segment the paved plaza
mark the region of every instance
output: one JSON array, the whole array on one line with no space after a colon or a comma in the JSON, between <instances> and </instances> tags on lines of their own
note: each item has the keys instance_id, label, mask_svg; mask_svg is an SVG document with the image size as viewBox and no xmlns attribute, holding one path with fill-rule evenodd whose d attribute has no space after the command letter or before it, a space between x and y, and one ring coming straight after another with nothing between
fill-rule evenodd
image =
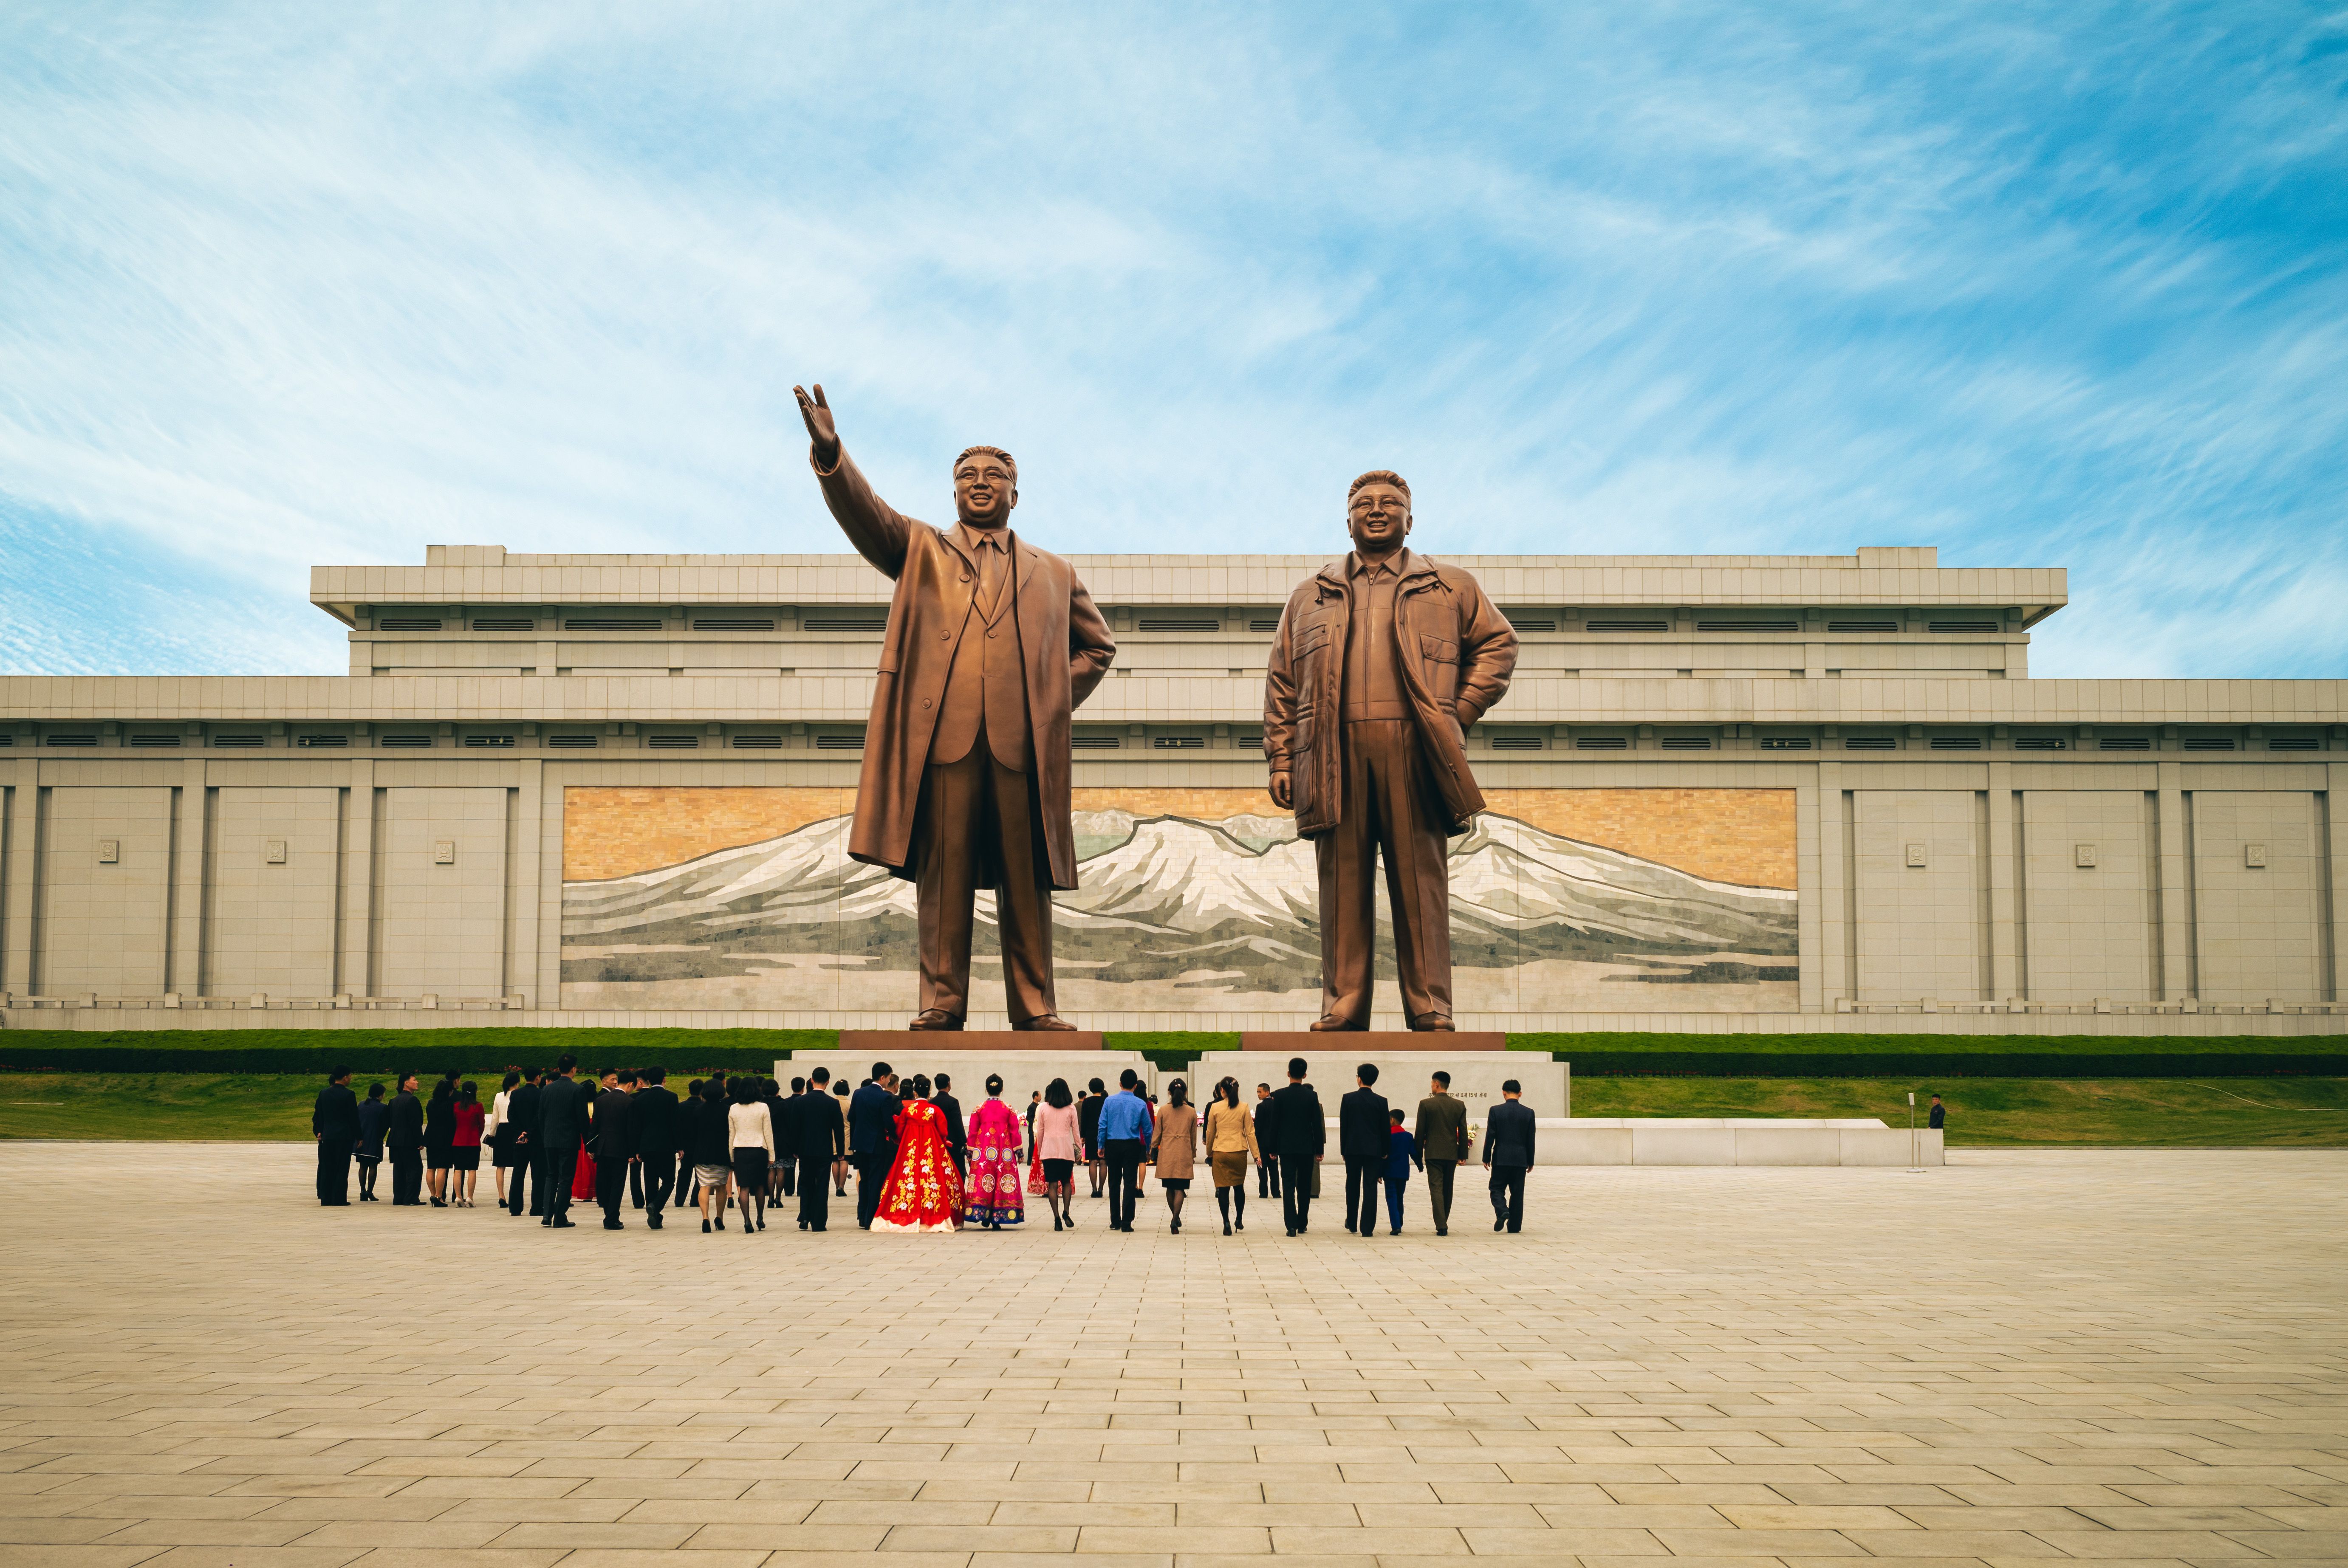
<instances>
[{"instance_id":1,"label":"paved plaza","mask_svg":"<svg viewBox=\"0 0 2348 1568\"><path fill-rule=\"evenodd\" d=\"M944 1236L661 1232L549 1231L496 1212L317 1207L304 1146L0 1144L10 1233L0 1331L0 1563L18 1567L640 1564L801 1568L880 1553L888 1564L1391 1564L1468 1554L1529 1563L1821 1563L1877 1555L1910 1563L2348 1561L2348 1250L2341 1240L2348 1153L1957 1153L1944 1170L1546 1168L1534 1173L1527 1233L1493 1236L1478 1188L1446 1241L1427 1232L1420 1193L1402 1238L1354 1239L1325 1199L1308 1239L1285 1240L1273 1205L1251 1204L1247 1235L1224 1240L1207 1218L1169 1237L1153 1187L1142 1235L1113 1235L1092 1202L1077 1232Z\"/></svg>"}]
</instances>

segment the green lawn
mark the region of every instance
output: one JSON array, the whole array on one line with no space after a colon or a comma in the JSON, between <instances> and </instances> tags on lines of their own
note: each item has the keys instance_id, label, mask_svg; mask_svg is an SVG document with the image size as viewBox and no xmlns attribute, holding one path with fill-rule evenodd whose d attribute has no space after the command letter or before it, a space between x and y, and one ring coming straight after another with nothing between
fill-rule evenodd
<instances>
[{"instance_id":1,"label":"green lawn","mask_svg":"<svg viewBox=\"0 0 2348 1568\"><path fill-rule=\"evenodd\" d=\"M2248 1080L2136 1080L1964 1079L1940 1084L1951 1105L1951 1145L2065 1145L2348 1147L2348 1078L2287 1077ZM99 1140L307 1140L309 1110L322 1080L304 1075L0 1073L0 1137ZM1894 1127L1906 1125L1905 1084L1881 1080L1591 1078L1574 1082L1574 1110L1581 1116L1877 1116ZM1934 1085L1919 1082L1920 1103ZM353 1081L363 1095L369 1079Z\"/></svg>"}]
</instances>

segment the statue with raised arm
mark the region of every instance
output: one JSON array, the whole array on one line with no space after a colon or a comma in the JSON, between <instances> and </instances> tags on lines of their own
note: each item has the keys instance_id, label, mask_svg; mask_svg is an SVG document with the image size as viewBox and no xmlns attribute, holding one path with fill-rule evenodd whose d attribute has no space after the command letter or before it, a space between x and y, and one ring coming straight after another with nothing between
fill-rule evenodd
<instances>
[{"instance_id":1,"label":"statue with raised arm","mask_svg":"<svg viewBox=\"0 0 2348 1568\"><path fill-rule=\"evenodd\" d=\"M1465 758L1465 731L1505 695L1518 653L1516 632L1468 572L1410 551L1411 493L1399 475L1378 469L1354 479L1348 497L1348 528L1355 548L1294 589L1282 616L1267 673L1263 741L1273 802L1294 812L1299 835L1315 843L1324 980L1323 1015L1310 1028L1323 1031L1365 1030L1371 1013L1375 928L1375 880L1383 856L1404 1009L1411 1030L1453 1030L1447 838L1465 832L1485 804Z\"/></svg>"},{"instance_id":2,"label":"statue with raised arm","mask_svg":"<svg viewBox=\"0 0 2348 1568\"><path fill-rule=\"evenodd\" d=\"M858 552L895 583L869 720L849 854L917 885L921 993L913 1030L962 1030L968 1014L974 897L980 887L994 889L1007 1010L1015 1030L1069 1030L1056 1010L1051 891L1078 886L1071 815L1070 716L1109 670L1116 650L1106 621L1068 562L1017 537L1008 524L1018 497L1016 463L995 446L972 446L956 459L953 476L958 523L941 529L900 514L876 495L842 446L822 386L794 389L811 440L810 458L829 509Z\"/></svg>"}]
</instances>

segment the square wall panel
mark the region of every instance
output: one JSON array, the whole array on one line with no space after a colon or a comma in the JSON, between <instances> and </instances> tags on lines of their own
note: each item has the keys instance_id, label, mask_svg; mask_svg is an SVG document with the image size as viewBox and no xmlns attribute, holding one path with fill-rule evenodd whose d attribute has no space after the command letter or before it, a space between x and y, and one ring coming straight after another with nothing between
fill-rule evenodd
<instances>
[{"instance_id":1,"label":"square wall panel","mask_svg":"<svg viewBox=\"0 0 2348 1568\"><path fill-rule=\"evenodd\" d=\"M161 786L61 785L49 789L37 988L46 995L92 992L104 997L153 997L165 990L170 873L172 789Z\"/></svg>"},{"instance_id":2,"label":"square wall panel","mask_svg":"<svg viewBox=\"0 0 2348 1568\"><path fill-rule=\"evenodd\" d=\"M209 908L205 941L205 993L237 999L253 994L314 999L334 995L341 791L332 787L223 787L215 792L208 860ZM283 859L271 859L272 845L282 846Z\"/></svg>"},{"instance_id":3,"label":"square wall panel","mask_svg":"<svg viewBox=\"0 0 2348 1568\"><path fill-rule=\"evenodd\" d=\"M427 995L483 999L503 994L506 916L506 789L495 788L396 788L383 791L383 838L376 868L380 896L376 995L408 999Z\"/></svg>"},{"instance_id":4,"label":"square wall panel","mask_svg":"<svg viewBox=\"0 0 2348 1568\"><path fill-rule=\"evenodd\" d=\"M1982 999L1987 988L1980 796L1970 791L1859 791L1854 795L1859 999L1869 1002Z\"/></svg>"},{"instance_id":5,"label":"square wall panel","mask_svg":"<svg viewBox=\"0 0 2348 1568\"><path fill-rule=\"evenodd\" d=\"M2317 797L2307 791L2193 793L2190 796L2199 996L2210 1003L2312 1002L2323 1000L2319 889L2322 873Z\"/></svg>"},{"instance_id":6,"label":"square wall panel","mask_svg":"<svg viewBox=\"0 0 2348 1568\"><path fill-rule=\"evenodd\" d=\"M2157 877L2151 855L2151 805L2143 791L2031 791L2024 794L2018 823L2026 993L2030 1000L2049 1003L2137 1002L2153 999L2154 928Z\"/></svg>"}]
</instances>

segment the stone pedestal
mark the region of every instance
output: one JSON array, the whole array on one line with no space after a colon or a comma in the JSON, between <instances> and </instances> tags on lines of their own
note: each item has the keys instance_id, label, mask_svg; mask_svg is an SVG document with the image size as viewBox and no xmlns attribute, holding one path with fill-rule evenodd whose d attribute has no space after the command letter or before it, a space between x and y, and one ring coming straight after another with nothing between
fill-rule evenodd
<instances>
[{"instance_id":1,"label":"stone pedestal","mask_svg":"<svg viewBox=\"0 0 2348 1568\"><path fill-rule=\"evenodd\" d=\"M873 1049L800 1050L777 1061L774 1074L787 1087L792 1076L806 1076L816 1065L829 1068L836 1082L843 1078L852 1089L868 1076L875 1061L886 1061L902 1078L947 1072L953 1079L952 1091L966 1116L986 1099L983 1084L988 1073L1000 1073L1005 1081L1002 1099L1023 1114L1031 1094L1042 1091L1054 1077L1066 1079L1073 1094L1080 1097L1096 1076L1114 1093L1123 1069L1134 1068L1145 1087L1153 1087L1159 1075L1140 1053L1080 1048L1074 1050L998 1049L939 1041L1014 1040L1030 1049L1041 1040L1086 1038L1005 1032L997 1034L859 1033L864 1039L885 1041ZM900 1047L895 1040L916 1042Z\"/></svg>"},{"instance_id":2,"label":"stone pedestal","mask_svg":"<svg viewBox=\"0 0 2348 1568\"><path fill-rule=\"evenodd\" d=\"M1097 1031L1037 1031L984 1030L939 1031L842 1030L839 1036L839 1049L850 1053L865 1052L895 1064L896 1056L890 1054L952 1050L1042 1052L1056 1054L1103 1050L1106 1037Z\"/></svg>"},{"instance_id":3,"label":"stone pedestal","mask_svg":"<svg viewBox=\"0 0 2348 1568\"><path fill-rule=\"evenodd\" d=\"M1324 1054L1334 1049L1343 1050L1346 1041L1354 1041L1374 1055L1378 1052L1498 1053L1507 1050L1506 1034L1500 1031L1365 1031L1348 1033L1321 1033L1305 1030L1242 1032L1241 1049L1243 1052L1312 1056L1316 1050Z\"/></svg>"},{"instance_id":4,"label":"stone pedestal","mask_svg":"<svg viewBox=\"0 0 2348 1568\"><path fill-rule=\"evenodd\" d=\"M1570 1067L1538 1051L1514 1051L1478 1046L1503 1038L1496 1034L1361 1033L1259 1033L1243 1035L1241 1051L1210 1053L1193 1061L1186 1077L1195 1102L1204 1102L1221 1076L1239 1078L1243 1103L1253 1103L1257 1083L1284 1086L1290 1058L1303 1056L1310 1065L1306 1079L1317 1091L1328 1115L1334 1118L1342 1097L1354 1089L1356 1066L1367 1061L1378 1067L1377 1091L1410 1119L1419 1100L1427 1095L1434 1071L1451 1073L1450 1094L1465 1102L1470 1122L1482 1122L1491 1106L1501 1101L1500 1083L1512 1077L1520 1082L1523 1101L1540 1116L1570 1116ZM1259 1042L1310 1041L1292 1050L1284 1044L1266 1050Z\"/></svg>"}]
</instances>

